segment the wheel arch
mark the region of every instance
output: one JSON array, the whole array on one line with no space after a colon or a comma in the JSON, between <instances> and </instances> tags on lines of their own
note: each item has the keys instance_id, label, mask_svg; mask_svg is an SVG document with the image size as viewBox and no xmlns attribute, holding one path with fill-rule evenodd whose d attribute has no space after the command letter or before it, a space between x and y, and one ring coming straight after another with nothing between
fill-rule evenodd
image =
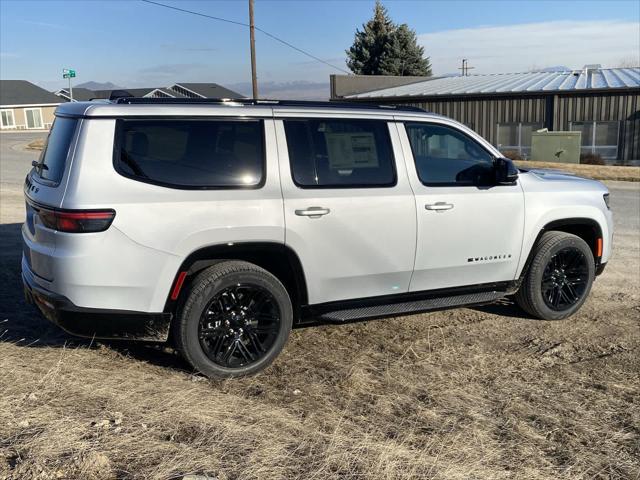
<instances>
[{"instance_id":1,"label":"wheel arch","mask_svg":"<svg viewBox=\"0 0 640 480\"><path fill-rule=\"evenodd\" d=\"M527 254L526 260L519 273L520 280L525 275L533 259L535 248L543 234L550 231L559 231L575 235L584 240L590 248L594 256L596 267L600 264L600 257L598 254L598 239L603 239L603 230L600 224L595 219L586 217L575 217L573 218L567 218L557 219L549 222L539 229L535 240L531 245Z\"/></svg>"},{"instance_id":2,"label":"wheel arch","mask_svg":"<svg viewBox=\"0 0 640 480\"><path fill-rule=\"evenodd\" d=\"M203 247L189 254L185 259L175 274L166 301L164 311L173 313L177 311L178 306L188 292L190 283L199 272L221 261L228 260L243 260L254 264L266 270L275 276L285 287L290 296L294 310L294 318L299 318L298 314L301 307L308 303L308 296L305 273L298 255L293 249L281 243L271 242L239 242L235 243L219 244ZM177 287L178 294L177 298L173 298Z\"/></svg>"}]
</instances>

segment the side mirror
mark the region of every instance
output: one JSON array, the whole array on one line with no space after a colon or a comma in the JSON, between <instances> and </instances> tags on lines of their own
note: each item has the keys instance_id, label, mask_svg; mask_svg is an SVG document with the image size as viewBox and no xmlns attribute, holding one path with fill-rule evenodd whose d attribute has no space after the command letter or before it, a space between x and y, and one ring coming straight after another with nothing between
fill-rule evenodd
<instances>
[{"instance_id":1,"label":"side mirror","mask_svg":"<svg viewBox=\"0 0 640 480\"><path fill-rule=\"evenodd\" d=\"M496 184L501 185L510 185L514 184L517 180L518 176L518 170L514 163L510 159L506 158L496 158L494 161L494 168Z\"/></svg>"}]
</instances>

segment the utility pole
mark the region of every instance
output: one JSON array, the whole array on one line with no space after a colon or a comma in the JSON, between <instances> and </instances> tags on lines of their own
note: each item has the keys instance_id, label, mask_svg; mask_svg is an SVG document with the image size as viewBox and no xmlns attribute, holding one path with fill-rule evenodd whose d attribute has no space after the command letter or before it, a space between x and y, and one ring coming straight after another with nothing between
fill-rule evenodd
<instances>
[{"instance_id":1,"label":"utility pole","mask_svg":"<svg viewBox=\"0 0 640 480\"><path fill-rule=\"evenodd\" d=\"M468 59L462 59L462 67L458 68L458 69L462 71L462 76L468 76L469 74L469 69L472 69L476 67L469 67L468 63Z\"/></svg>"},{"instance_id":2,"label":"utility pole","mask_svg":"<svg viewBox=\"0 0 640 480\"><path fill-rule=\"evenodd\" d=\"M252 76L252 91L254 99L258 99L258 89L256 67L255 39L254 11L254 0L249 0L249 9L250 31L251 64Z\"/></svg>"},{"instance_id":3,"label":"utility pole","mask_svg":"<svg viewBox=\"0 0 640 480\"><path fill-rule=\"evenodd\" d=\"M467 59L462 59L462 66L459 68L457 68L461 70L462 77L466 75L466 65Z\"/></svg>"}]
</instances>

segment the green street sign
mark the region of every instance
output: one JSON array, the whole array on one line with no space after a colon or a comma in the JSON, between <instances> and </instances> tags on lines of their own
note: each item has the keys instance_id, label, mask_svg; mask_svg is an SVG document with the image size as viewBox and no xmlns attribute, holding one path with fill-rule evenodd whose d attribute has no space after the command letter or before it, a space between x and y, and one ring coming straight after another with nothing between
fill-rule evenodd
<instances>
[{"instance_id":1,"label":"green street sign","mask_svg":"<svg viewBox=\"0 0 640 480\"><path fill-rule=\"evenodd\" d=\"M76 76L76 71L71 69L63 69L63 77L64 79L71 78L75 78Z\"/></svg>"}]
</instances>

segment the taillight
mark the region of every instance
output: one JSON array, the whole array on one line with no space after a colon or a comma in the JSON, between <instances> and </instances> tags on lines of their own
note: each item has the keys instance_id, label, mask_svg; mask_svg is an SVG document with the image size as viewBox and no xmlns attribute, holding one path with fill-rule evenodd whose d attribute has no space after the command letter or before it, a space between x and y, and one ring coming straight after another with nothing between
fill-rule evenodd
<instances>
[{"instance_id":1,"label":"taillight","mask_svg":"<svg viewBox=\"0 0 640 480\"><path fill-rule=\"evenodd\" d=\"M48 228L63 232L72 233L81 233L100 232L108 229L112 222L115 216L115 210L94 210L82 211L82 210L68 211L44 208L38 208L38 215L42 223Z\"/></svg>"}]
</instances>

